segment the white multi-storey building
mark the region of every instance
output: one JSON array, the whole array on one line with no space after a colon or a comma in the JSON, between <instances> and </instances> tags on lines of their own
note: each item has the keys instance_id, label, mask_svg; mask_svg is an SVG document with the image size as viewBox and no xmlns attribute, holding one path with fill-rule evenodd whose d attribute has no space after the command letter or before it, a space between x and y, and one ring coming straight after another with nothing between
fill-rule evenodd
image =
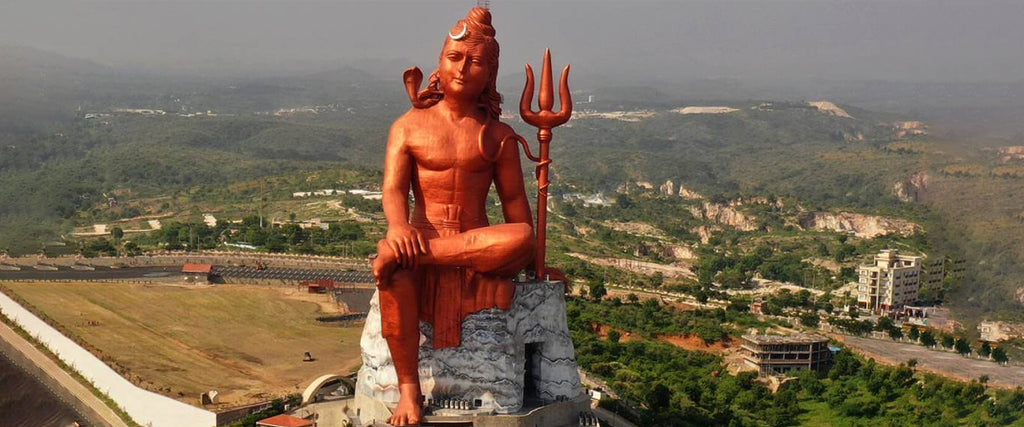
<instances>
[{"instance_id":1,"label":"white multi-storey building","mask_svg":"<svg viewBox=\"0 0 1024 427\"><path fill-rule=\"evenodd\" d=\"M922 257L901 255L895 249L883 250L875 256L873 265L863 265L858 268L859 278L857 295L859 307L878 313L886 313L917 301L921 283L922 267Z\"/></svg>"}]
</instances>

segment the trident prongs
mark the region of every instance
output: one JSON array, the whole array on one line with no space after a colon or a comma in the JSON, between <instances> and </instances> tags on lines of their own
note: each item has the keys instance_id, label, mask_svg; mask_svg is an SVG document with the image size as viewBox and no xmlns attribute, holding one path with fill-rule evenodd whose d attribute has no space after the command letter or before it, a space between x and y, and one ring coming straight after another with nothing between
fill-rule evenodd
<instances>
[{"instance_id":1,"label":"trident prongs","mask_svg":"<svg viewBox=\"0 0 1024 427\"><path fill-rule=\"evenodd\" d=\"M548 171L551 160L549 154L549 145L553 136L551 129L566 123L572 116L572 100L568 84L569 64L563 69L559 89L560 109L557 113L553 111L554 101L554 92L552 84L551 58L550 50L546 50L542 69L538 103L539 111L532 111L534 84L534 74L530 65L526 63L526 83L520 105L520 115L525 122L538 128L538 140L540 144L540 155L536 173L538 181L537 226L536 230L537 242L536 256L534 266L538 279L545 280L547 270L545 265L546 245L546 225L548 190L550 184Z\"/></svg>"},{"instance_id":2,"label":"trident prongs","mask_svg":"<svg viewBox=\"0 0 1024 427\"><path fill-rule=\"evenodd\" d=\"M560 111L556 113L552 110L554 102L554 93L552 83L551 59L550 50L546 50L541 76L539 99L539 111L535 112L532 109L534 86L534 73L530 65L526 63L526 83L520 105L520 115L529 124L542 129L550 129L566 123L572 115L572 103L571 94L568 86L569 64L564 68L561 75L559 91L560 105Z\"/></svg>"}]
</instances>

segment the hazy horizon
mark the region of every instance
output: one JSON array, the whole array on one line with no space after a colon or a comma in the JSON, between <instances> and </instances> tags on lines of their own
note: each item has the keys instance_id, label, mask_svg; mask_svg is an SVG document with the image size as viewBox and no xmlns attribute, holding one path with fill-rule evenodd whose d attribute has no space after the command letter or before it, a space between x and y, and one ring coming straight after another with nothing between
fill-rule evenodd
<instances>
[{"instance_id":1,"label":"hazy horizon","mask_svg":"<svg viewBox=\"0 0 1024 427\"><path fill-rule=\"evenodd\" d=\"M1024 27L1016 22L1024 13L1024 3L792 1L762 2L542 2L493 0L491 4L502 52L502 73L519 72L524 62L538 63L544 48L551 47L557 63L571 62L576 69L633 84L651 80L736 79L756 84L810 80L938 82L1018 82L1024 79ZM0 39L7 45L25 46L116 67L175 73L222 75L262 75L310 73L346 66L390 69L414 65L430 69L447 30L476 3L472 1L203 1L50 1L42 3L16 0L0 4Z\"/></svg>"}]
</instances>

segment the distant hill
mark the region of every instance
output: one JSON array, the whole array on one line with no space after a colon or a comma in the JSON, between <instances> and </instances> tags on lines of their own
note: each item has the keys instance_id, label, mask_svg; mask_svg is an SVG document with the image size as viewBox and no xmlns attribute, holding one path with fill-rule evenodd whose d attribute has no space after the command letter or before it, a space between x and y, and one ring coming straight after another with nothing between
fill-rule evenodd
<instances>
[{"instance_id":1,"label":"distant hill","mask_svg":"<svg viewBox=\"0 0 1024 427\"><path fill-rule=\"evenodd\" d=\"M89 93L102 81L107 80L110 70L92 62L72 59L29 48L5 46L0 46L0 78L4 82L0 87L0 132L11 133L25 133L69 119L74 116L74 112L78 105L89 98Z\"/></svg>"},{"instance_id":2,"label":"distant hill","mask_svg":"<svg viewBox=\"0 0 1024 427\"><path fill-rule=\"evenodd\" d=\"M169 76L127 71L30 49L0 47L0 248L29 253L94 217L92 210L113 193L145 197L180 195L209 201L234 183L275 175L350 168L379 170L389 123L409 107L398 75L383 75L347 68L303 76L244 79ZM667 181L718 200L773 195L797 200L808 210L848 210L910 218L923 223L936 249L972 256L982 275L954 293L973 313L983 313L991 307L1013 308L1024 256L1018 216L1022 214L1016 163L1001 163L995 151L927 135L898 137L893 123L918 117L872 111L839 102L848 117L816 108L809 101L835 101L829 98L745 100L727 99L690 99L654 84L647 86L613 85L588 89L576 96L578 117L556 131L552 148L555 191L594 191L612 195L625 183L650 182L656 189ZM932 189L921 189L918 203L902 201L893 193L921 171L932 174ZM512 72L502 80L506 111L513 114L521 90L520 73ZM720 114L680 114L681 108L693 106L729 107L688 111L732 111ZM536 131L516 118L508 121L531 140ZM122 108L163 110L164 114L137 114L116 111ZM1016 140L985 140L985 146L1014 145ZM728 85L728 81L712 81L706 85Z\"/></svg>"}]
</instances>

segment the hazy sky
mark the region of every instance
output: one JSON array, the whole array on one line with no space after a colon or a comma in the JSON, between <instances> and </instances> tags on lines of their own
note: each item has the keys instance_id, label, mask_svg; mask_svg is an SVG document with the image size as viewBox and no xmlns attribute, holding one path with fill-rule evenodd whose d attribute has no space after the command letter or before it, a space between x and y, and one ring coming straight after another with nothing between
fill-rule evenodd
<instances>
[{"instance_id":1,"label":"hazy sky","mask_svg":"<svg viewBox=\"0 0 1024 427\"><path fill-rule=\"evenodd\" d=\"M955 81L1018 81L1024 79L1024 1L1004 2L974 1L545 1L492 0L491 5L502 50L502 72L518 71L526 60L536 64L546 47L552 47L556 62L571 61L576 68L612 76L633 75L638 78L681 79L734 77L750 81L813 78L852 80ZM431 68L446 32L476 1L154 1L95 1L0 0L0 44L32 46L65 55L95 60L107 64L203 72L311 71L374 59Z\"/></svg>"}]
</instances>

